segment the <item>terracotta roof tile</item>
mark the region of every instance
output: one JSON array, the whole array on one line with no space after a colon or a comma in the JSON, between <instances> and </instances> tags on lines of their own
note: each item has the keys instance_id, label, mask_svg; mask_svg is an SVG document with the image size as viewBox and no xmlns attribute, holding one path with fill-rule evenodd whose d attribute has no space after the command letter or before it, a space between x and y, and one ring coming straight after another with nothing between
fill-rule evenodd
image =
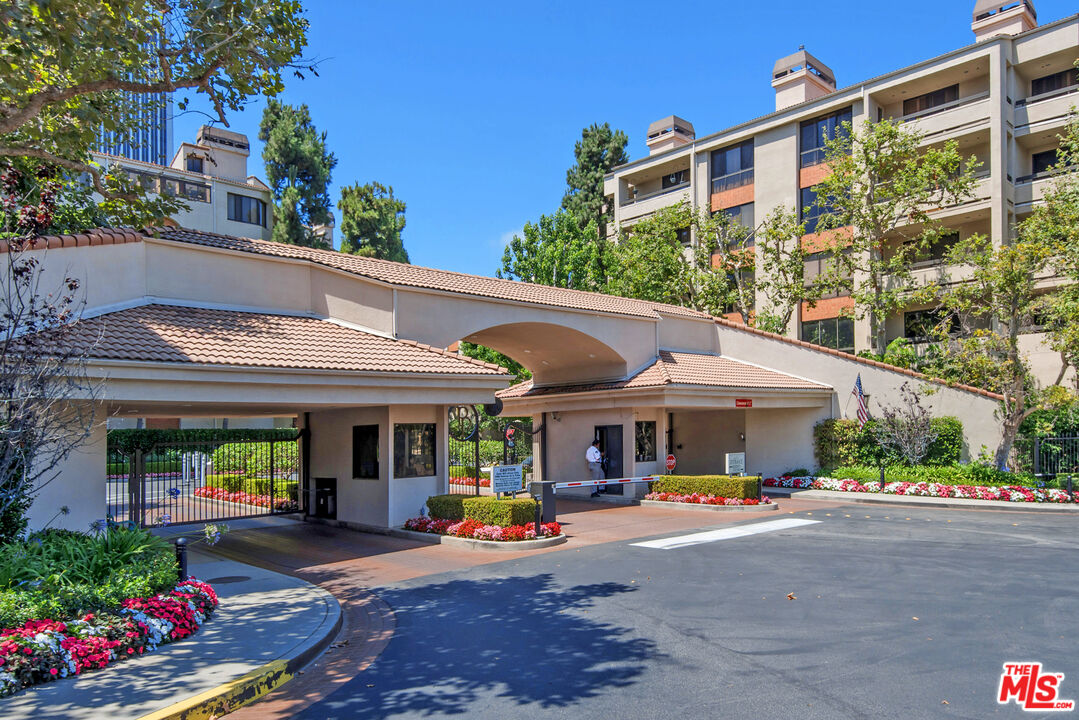
<instances>
[{"instance_id":1,"label":"terracotta roof tile","mask_svg":"<svg viewBox=\"0 0 1079 720\"><path fill-rule=\"evenodd\" d=\"M498 397L505 399L560 394L682 385L736 389L831 390L828 386L722 356L662 350L655 362L629 379L621 381L563 386L547 386L535 388L530 380L498 392Z\"/></svg>"},{"instance_id":2,"label":"terracotta roof tile","mask_svg":"<svg viewBox=\"0 0 1079 720\"><path fill-rule=\"evenodd\" d=\"M451 272L319 249L246 238L241 238L179 228L160 228L155 231L157 237L167 240L263 255L303 260L390 284L437 290L534 304L644 317L656 317L657 312L708 319L709 315L687 308L590 292L557 288L524 282Z\"/></svg>"},{"instance_id":3,"label":"terracotta roof tile","mask_svg":"<svg viewBox=\"0 0 1079 720\"><path fill-rule=\"evenodd\" d=\"M412 342L396 340L349 328L316 318L163 305L144 305L81 320L75 327L73 341L85 345L89 357L98 359L184 363L275 368L436 374L501 375L506 373L497 366Z\"/></svg>"},{"instance_id":4,"label":"terracotta roof tile","mask_svg":"<svg viewBox=\"0 0 1079 720\"><path fill-rule=\"evenodd\" d=\"M118 244L141 241L143 237L138 231L131 229L96 228L79 234L63 235L49 235L35 237L29 244L29 248L34 250L67 248L80 246ZM0 241L0 253L8 252L10 245L8 241Z\"/></svg>"}]
</instances>

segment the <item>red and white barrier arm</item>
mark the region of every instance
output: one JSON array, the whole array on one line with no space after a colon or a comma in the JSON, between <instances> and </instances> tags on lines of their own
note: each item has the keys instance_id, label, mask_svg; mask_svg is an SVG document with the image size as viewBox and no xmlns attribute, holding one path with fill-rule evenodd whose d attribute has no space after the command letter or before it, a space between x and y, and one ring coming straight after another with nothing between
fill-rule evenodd
<instances>
[{"instance_id":1,"label":"red and white barrier arm","mask_svg":"<svg viewBox=\"0 0 1079 720\"><path fill-rule=\"evenodd\" d=\"M580 487L589 487L620 484L625 484L656 481L663 476L644 476L642 477L622 478L598 480L579 481L569 482L557 482L553 484L554 488L558 489Z\"/></svg>"}]
</instances>

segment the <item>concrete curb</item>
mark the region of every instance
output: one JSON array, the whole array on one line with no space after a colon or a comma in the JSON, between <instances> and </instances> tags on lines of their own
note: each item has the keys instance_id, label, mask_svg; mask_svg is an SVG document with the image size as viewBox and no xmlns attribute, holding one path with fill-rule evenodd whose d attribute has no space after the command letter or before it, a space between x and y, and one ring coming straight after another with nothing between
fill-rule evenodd
<instances>
[{"instance_id":1,"label":"concrete curb","mask_svg":"<svg viewBox=\"0 0 1079 720\"><path fill-rule=\"evenodd\" d=\"M390 531L391 536L414 540L431 544L445 544L474 550L489 551L521 551L541 549L566 543L568 538L564 533L555 537L547 537L534 540L529 540L506 542L481 540L428 533L410 531L400 528L395 528Z\"/></svg>"},{"instance_id":2,"label":"concrete curb","mask_svg":"<svg viewBox=\"0 0 1079 720\"><path fill-rule=\"evenodd\" d=\"M239 678L154 712L141 716L138 720L213 720L253 702L291 680L297 672L323 653L342 628L343 615L339 604L332 594L312 584L312 589L324 597L331 612L311 637L296 649L290 657L277 659L251 671Z\"/></svg>"},{"instance_id":3,"label":"concrete curb","mask_svg":"<svg viewBox=\"0 0 1079 720\"><path fill-rule=\"evenodd\" d=\"M711 505L696 503L685 503L649 500L640 500L639 504L644 507L657 507L687 510L698 510L718 512L758 512L777 511L780 507L774 503L759 505L741 505L737 506L717 505Z\"/></svg>"},{"instance_id":4,"label":"concrete curb","mask_svg":"<svg viewBox=\"0 0 1079 720\"><path fill-rule=\"evenodd\" d=\"M930 507L952 509L972 509L1006 511L1064 513L1079 513L1079 504L1038 503L1030 502L1010 502L994 500L925 497L868 493L789 488L765 487L764 493L813 500L832 500L862 504L873 504L912 507Z\"/></svg>"}]
</instances>

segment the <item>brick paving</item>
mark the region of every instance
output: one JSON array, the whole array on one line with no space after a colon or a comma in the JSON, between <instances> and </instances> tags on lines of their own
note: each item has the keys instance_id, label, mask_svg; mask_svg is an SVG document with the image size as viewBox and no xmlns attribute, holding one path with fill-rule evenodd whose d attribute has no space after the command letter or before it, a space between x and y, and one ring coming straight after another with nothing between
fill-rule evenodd
<instances>
[{"instance_id":1,"label":"brick paving","mask_svg":"<svg viewBox=\"0 0 1079 720\"><path fill-rule=\"evenodd\" d=\"M340 601L344 619L343 629L331 648L300 675L263 700L229 715L240 720L288 718L323 698L369 666L392 639L395 625L393 610L370 589L424 576L510 560L537 553L572 552L586 546L739 522L772 519L788 513L844 507L842 503L788 499L780 500L780 512L752 513L689 512L677 509L615 505L558 499L558 519L570 539L566 544L542 550L498 553L464 549L275 518L262 527L238 530L227 535L213 551L226 557L304 579L329 591Z\"/></svg>"}]
</instances>

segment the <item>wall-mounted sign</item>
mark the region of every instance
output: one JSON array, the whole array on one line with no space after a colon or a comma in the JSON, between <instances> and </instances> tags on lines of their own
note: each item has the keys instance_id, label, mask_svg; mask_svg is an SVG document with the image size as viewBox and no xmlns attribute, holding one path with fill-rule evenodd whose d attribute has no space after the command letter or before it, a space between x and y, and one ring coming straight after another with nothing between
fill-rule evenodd
<instances>
[{"instance_id":1,"label":"wall-mounted sign","mask_svg":"<svg viewBox=\"0 0 1079 720\"><path fill-rule=\"evenodd\" d=\"M752 399L736 399L735 402L736 408L750 408L754 405Z\"/></svg>"},{"instance_id":2,"label":"wall-mounted sign","mask_svg":"<svg viewBox=\"0 0 1079 720\"><path fill-rule=\"evenodd\" d=\"M668 454L666 458L666 469L669 471L673 471L676 466L676 457L672 454Z\"/></svg>"},{"instance_id":3,"label":"wall-mounted sign","mask_svg":"<svg viewBox=\"0 0 1079 720\"><path fill-rule=\"evenodd\" d=\"M740 475L745 473L745 452L737 453L725 453L726 475Z\"/></svg>"},{"instance_id":4,"label":"wall-mounted sign","mask_svg":"<svg viewBox=\"0 0 1079 720\"><path fill-rule=\"evenodd\" d=\"M523 478L523 465L497 465L491 468L491 488L494 493L507 493L518 492L524 489Z\"/></svg>"}]
</instances>

